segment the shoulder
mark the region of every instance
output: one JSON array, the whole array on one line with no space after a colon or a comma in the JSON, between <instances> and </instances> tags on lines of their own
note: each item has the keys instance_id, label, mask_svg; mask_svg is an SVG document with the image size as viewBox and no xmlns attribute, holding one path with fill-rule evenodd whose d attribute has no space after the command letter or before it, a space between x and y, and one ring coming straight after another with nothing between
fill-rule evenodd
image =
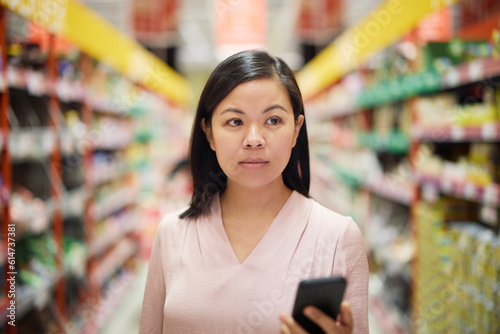
<instances>
[{"instance_id":1,"label":"shoulder","mask_svg":"<svg viewBox=\"0 0 500 334\"><path fill-rule=\"evenodd\" d=\"M358 227L354 220L349 216L345 216L326 207L321 204L313 199L308 199L311 203L311 217L314 223L319 224L322 228L329 229L333 229L344 232L347 230L355 230L359 231Z\"/></svg>"},{"instance_id":2,"label":"shoulder","mask_svg":"<svg viewBox=\"0 0 500 334\"><path fill-rule=\"evenodd\" d=\"M180 233L185 228L189 221L189 219L182 219L178 216L186 209L181 209L169 213L165 215L158 225L157 234L157 239L166 239L174 237Z\"/></svg>"},{"instance_id":3,"label":"shoulder","mask_svg":"<svg viewBox=\"0 0 500 334\"><path fill-rule=\"evenodd\" d=\"M364 249L364 239L358 224L349 216L345 216L322 205L313 199L309 199L312 201L312 207L309 224L315 227L315 230L322 235L327 238L332 242L336 239L337 246L350 251L355 250Z\"/></svg>"}]
</instances>

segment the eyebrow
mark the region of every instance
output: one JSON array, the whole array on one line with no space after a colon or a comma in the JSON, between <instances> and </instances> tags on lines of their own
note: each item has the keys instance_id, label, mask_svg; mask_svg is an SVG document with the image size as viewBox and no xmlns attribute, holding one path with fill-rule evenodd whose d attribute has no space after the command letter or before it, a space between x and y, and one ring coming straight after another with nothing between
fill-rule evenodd
<instances>
[{"instance_id":1,"label":"eyebrow","mask_svg":"<svg viewBox=\"0 0 500 334\"><path fill-rule=\"evenodd\" d=\"M278 104L274 104L276 105L272 105L264 110L263 113L265 113L275 109L280 109L286 112L289 112L284 107ZM226 108L228 109L224 109L220 114L221 115L227 112L234 112L240 114L244 114L246 113L241 110L236 108Z\"/></svg>"}]
</instances>

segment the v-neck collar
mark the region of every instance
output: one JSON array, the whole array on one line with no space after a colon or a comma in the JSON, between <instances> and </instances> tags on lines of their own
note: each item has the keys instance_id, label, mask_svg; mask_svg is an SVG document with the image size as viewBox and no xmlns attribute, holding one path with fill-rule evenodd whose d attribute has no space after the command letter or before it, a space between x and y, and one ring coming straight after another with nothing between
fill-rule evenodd
<instances>
[{"instance_id":1,"label":"v-neck collar","mask_svg":"<svg viewBox=\"0 0 500 334\"><path fill-rule=\"evenodd\" d=\"M295 221L300 220L305 221L303 219L307 212L307 198L295 191L293 191L276 216L266 232L242 263L240 262L233 249L223 225L220 201L220 193L214 196L212 210L213 228L217 234L220 241L225 244L220 246L226 254L222 257L236 265L247 265L264 260L268 257L271 249L279 247L280 243L279 240L283 238L284 234L292 229Z\"/></svg>"}]
</instances>

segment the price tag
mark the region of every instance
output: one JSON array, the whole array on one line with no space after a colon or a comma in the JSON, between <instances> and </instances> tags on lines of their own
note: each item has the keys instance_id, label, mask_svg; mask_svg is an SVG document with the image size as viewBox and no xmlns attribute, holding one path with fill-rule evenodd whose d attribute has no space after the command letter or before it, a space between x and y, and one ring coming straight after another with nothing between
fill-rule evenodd
<instances>
[{"instance_id":1,"label":"price tag","mask_svg":"<svg viewBox=\"0 0 500 334\"><path fill-rule=\"evenodd\" d=\"M439 195L439 192L437 188L434 184L430 183L424 183L422 187L422 196L425 200L430 202L434 202L438 199Z\"/></svg>"},{"instance_id":2,"label":"price tag","mask_svg":"<svg viewBox=\"0 0 500 334\"><path fill-rule=\"evenodd\" d=\"M467 199L474 200L472 199L477 199L478 193L478 189L474 184L467 182L464 187L464 197Z\"/></svg>"},{"instance_id":3,"label":"price tag","mask_svg":"<svg viewBox=\"0 0 500 334\"><path fill-rule=\"evenodd\" d=\"M447 86L452 87L457 86L460 82L460 75L458 71L454 69L452 69L447 73L446 74L444 78L444 81Z\"/></svg>"},{"instance_id":4,"label":"price tag","mask_svg":"<svg viewBox=\"0 0 500 334\"><path fill-rule=\"evenodd\" d=\"M18 87L19 75L14 67L10 66L8 66L7 71L7 81L11 86Z\"/></svg>"},{"instance_id":5,"label":"price tag","mask_svg":"<svg viewBox=\"0 0 500 334\"><path fill-rule=\"evenodd\" d=\"M453 185L451 181L446 179L447 178L443 178L440 183L441 189L443 192L448 193L448 194L452 192L453 188Z\"/></svg>"},{"instance_id":6,"label":"price tag","mask_svg":"<svg viewBox=\"0 0 500 334\"><path fill-rule=\"evenodd\" d=\"M488 206L484 206L481 208L480 215L483 221L487 222L493 226L495 226L494 225L498 219L497 211L495 207Z\"/></svg>"},{"instance_id":7,"label":"price tag","mask_svg":"<svg viewBox=\"0 0 500 334\"><path fill-rule=\"evenodd\" d=\"M481 62L479 61L474 61L469 64L468 69L468 74L471 81L477 81L483 78L484 76L484 69Z\"/></svg>"},{"instance_id":8,"label":"price tag","mask_svg":"<svg viewBox=\"0 0 500 334\"><path fill-rule=\"evenodd\" d=\"M499 201L500 193L498 185L492 184L487 186L484 189L483 198L483 202L487 204L491 204L495 205L499 204Z\"/></svg>"},{"instance_id":9,"label":"price tag","mask_svg":"<svg viewBox=\"0 0 500 334\"><path fill-rule=\"evenodd\" d=\"M30 72L26 72L26 83L27 89L29 93L36 96L40 96L46 93L46 81L42 73L35 71L28 71Z\"/></svg>"},{"instance_id":10,"label":"price tag","mask_svg":"<svg viewBox=\"0 0 500 334\"><path fill-rule=\"evenodd\" d=\"M488 140L493 140L497 139L498 136L497 131L497 124L493 123L486 123L488 124L483 124L481 128L481 135L483 139Z\"/></svg>"},{"instance_id":11,"label":"price tag","mask_svg":"<svg viewBox=\"0 0 500 334\"><path fill-rule=\"evenodd\" d=\"M452 127L451 132L451 138L455 141L459 141L465 138L465 132L463 128L459 127Z\"/></svg>"}]
</instances>

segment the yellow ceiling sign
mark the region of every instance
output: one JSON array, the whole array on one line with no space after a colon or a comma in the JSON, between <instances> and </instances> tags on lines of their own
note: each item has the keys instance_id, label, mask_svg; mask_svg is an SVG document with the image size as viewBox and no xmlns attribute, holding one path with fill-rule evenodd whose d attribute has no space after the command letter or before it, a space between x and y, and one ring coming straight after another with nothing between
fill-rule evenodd
<instances>
[{"instance_id":1,"label":"yellow ceiling sign","mask_svg":"<svg viewBox=\"0 0 500 334\"><path fill-rule=\"evenodd\" d=\"M323 90L346 74L354 70L374 55L388 47L409 32L427 15L451 5L460 0L387 0L382 3L356 25L351 27L344 32L300 70L297 75L304 99L310 98Z\"/></svg>"},{"instance_id":2,"label":"yellow ceiling sign","mask_svg":"<svg viewBox=\"0 0 500 334\"><path fill-rule=\"evenodd\" d=\"M64 37L90 56L106 64L118 72L137 83L142 85L164 96L174 103L185 104L189 103L189 86L187 80L180 75L154 55L148 51L133 39L122 33L83 4L75 0L0 0L0 4L24 18L44 27L53 33Z\"/></svg>"}]
</instances>

